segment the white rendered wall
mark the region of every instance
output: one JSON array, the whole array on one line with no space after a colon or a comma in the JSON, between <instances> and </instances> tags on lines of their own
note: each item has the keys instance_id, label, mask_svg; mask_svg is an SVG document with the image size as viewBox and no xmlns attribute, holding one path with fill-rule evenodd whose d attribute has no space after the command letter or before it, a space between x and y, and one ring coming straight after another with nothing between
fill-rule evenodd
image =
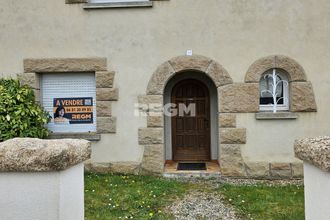
<instances>
[{"instance_id":1,"label":"white rendered wall","mask_svg":"<svg viewBox=\"0 0 330 220\"><path fill-rule=\"evenodd\" d=\"M306 220L329 220L330 214L330 172L325 172L314 166L304 162L304 181L305 189L304 187L305 193L305 216Z\"/></svg>"},{"instance_id":2,"label":"white rendered wall","mask_svg":"<svg viewBox=\"0 0 330 220\"><path fill-rule=\"evenodd\" d=\"M0 173L0 219L9 220L46 220L44 219L51 220L84 220L84 189L83 164L81 163L64 171L46 172L10 172Z\"/></svg>"},{"instance_id":3,"label":"white rendered wall","mask_svg":"<svg viewBox=\"0 0 330 220\"><path fill-rule=\"evenodd\" d=\"M308 79L313 85L318 111L317 113L299 113L299 119L290 121L277 120L267 121L257 121L254 114L238 114L237 127L247 128L247 144L242 147L244 159L251 161L261 161L290 162L295 160L292 146L295 139L302 137L323 135L330 132L330 119L329 115L330 99L329 93L330 81L330 46L329 42L330 30L330 0L319 0L315 3L310 0L251 0L247 1L237 0L189 0L153 1L153 8L146 8L99 10L83 10L81 3L69 5L60 0L12 0L8 1L0 1L0 75L11 76L23 72L23 58L107 57L108 61L108 68L116 71L114 87L119 89L119 100L112 103L112 115L117 117L117 134L104 134L99 142L93 144L92 151L93 162L142 161L143 147L138 144L138 127L146 127L146 118L134 116L134 105L137 101L137 96L145 94L149 79L158 66L173 57L185 54L187 49L192 49L194 54L204 55L223 65L235 82L244 82L245 75L250 65L261 57L276 54L282 54L295 59L304 67Z\"/></svg>"}]
</instances>

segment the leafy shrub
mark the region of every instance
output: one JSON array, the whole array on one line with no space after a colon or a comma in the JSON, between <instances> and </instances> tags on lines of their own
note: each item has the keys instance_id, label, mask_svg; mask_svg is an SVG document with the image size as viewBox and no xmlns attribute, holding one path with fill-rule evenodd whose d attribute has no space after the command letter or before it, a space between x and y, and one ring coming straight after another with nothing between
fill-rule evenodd
<instances>
[{"instance_id":1,"label":"leafy shrub","mask_svg":"<svg viewBox=\"0 0 330 220\"><path fill-rule=\"evenodd\" d=\"M0 142L11 138L18 137L32 137L43 138L48 136L48 131L45 127L45 125L50 119L49 115L40 105L35 102L34 92L30 87L26 86L21 86L18 80L10 79L0 79Z\"/></svg>"}]
</instances>

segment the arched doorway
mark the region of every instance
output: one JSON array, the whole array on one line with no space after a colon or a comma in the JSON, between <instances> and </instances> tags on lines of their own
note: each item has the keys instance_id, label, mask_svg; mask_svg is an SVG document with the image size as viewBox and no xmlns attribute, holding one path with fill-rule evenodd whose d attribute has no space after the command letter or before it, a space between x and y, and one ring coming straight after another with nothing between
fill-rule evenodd
<instances>
[{"instance_id":1,"label":"arched doorway","mask_svg":"<svg viewBox=\"0 0 330 220\"><path fill-rule=\"evenodd\" d=\"M220 64L213 60L203 56L194 55L192 56L183 56L175 57L161 64L152 75L149 81L146 94L138 97L139 104L148 105L151 103L154 105L166 107L167 104L171 103L171 93L173 88L179 81L187 79L195 79L200 81L206 85L209 91L210 103L210 159L213 161L219 159L220 148L219 141L219 124L221 117L219 106L220 100L218 94L219 89L226 87L233 82L229 74ZM164 115L164 116L157 116L147 115L147 126L139 128L138 135L139 144L143 146L143 156L141 166L141 173L163 173L165 162L169 162L173 161L172 143L172 129L171 116ZM148 113L159 110L155 109L151 109L152 111L148 110Z\"/></svg>"},{"instance_id":2,"label":"arched doorway","mask_svg":"<svg viewBox=\"0 0 330 220\"><path fill-rule=\"evenodd\" d=\"M173 87L171 95L171 103L173 106L171 119L172 141L172 156L174 161L206 161L210 160L210 95L207 86L200 81L195 79L186 79L180 81Z\"/></svg>"},{"instance_id":3,"label":"arched doorway","mask_svg":"<svg viewBox=\"0 0 330 220\"><path fill-rule=\"evenodd\" d=\"M183 71L169 79L164 89L164 103L165 109L171 105L178 107L180 102L185 104L184 109L180 109L183 114L185 109L189 114L189 106L186 104L199 102L196 107L197 113L195 110L196 117L190 117L186 114L180 117L179 115L173 116L170 114L164 114L164 129L165 161L198 161L217 160L219 153L218 120L214 120L218 118L218 98L217 89L212 79L202 72L194 71ZM179 109L174 109L174 113L176 112L179 114ZM192 149L197 149L191 154ZM201 104L203 104L203 110ZM207 129L204 128L206 125Z\"/></svg>"}]
</instances>

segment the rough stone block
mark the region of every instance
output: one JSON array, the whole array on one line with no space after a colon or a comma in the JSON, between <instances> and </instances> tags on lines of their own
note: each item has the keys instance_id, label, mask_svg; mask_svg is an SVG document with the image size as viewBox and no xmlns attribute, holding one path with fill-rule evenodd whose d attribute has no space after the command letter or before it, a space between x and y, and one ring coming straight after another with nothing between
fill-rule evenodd
<instances>
[{"instance_id":1,"label":"rough stone block","mask_svg":"<svg viewBox=\"0 0 330 220\"><path fill-rule=\"evenodd\" d=\"M139 110L148 114L148 115L155 116L162 116L163 108L163 96L161 95L140 95L142 96L138 96Z\"/></svg>"},{"instance_id":2,"label":"rough stone block","mask_svg":"<svg viewBox=\"0 0 330 220\"><path fill-rule=\"evenodd\" d=\"M113 71L106 71L102 72L96 72L95 74L96 84L96 88L109 88L113 87L113 83L115 74Z\"/></svg>"},{"instance_id":3,"label":"rough stone block","mask_svg":"<svg viewBox=\"0 0 330 220\"><path fill-rule=\"evenodd\" d=\"M228 113L221 114L220 112L219 117L219 127L232 127L232 128L236 127L236 115L234 114L226 114Z\"/></svg>"},{"instance_id":4,"label":"rough stone block","mask_svg":"<svg viewBox=\"0 0 330 220\"><path fill-rule=\"evenodd\" d=\"M111 172L111 163L85 163L85 171L88 172L104 173L108 173Z\"/></svg>"},{"instance_id":5,"label":"rough stone block","mask_svg":"<svg viewBox=\"0 0 330 220\"><path fill-rule=\"evenodd\" d=\"M117 88L97 88L96 91L96 100L99 101L114 101L118 100L119 92Z\"/></svg>"},{"instance_id":6,"label":"rough stone block","mask_svg":"<svg viewBox=\"0 0 330 220\"><path fill-rule=\"evenodd\" d=\"M147 94L150 95L162 95L164 90L165 84L170 77L175 73L171 65L167 62L165 62L165 63L158 67L156 71L153 74L151 79L148 84L147 90Z\"/></svg>"},{"instance_id":7,"label":"rough stone block","mask_svg":"<svg viewBox=\"0 0 330 220\"><path fill-rule=\"evenodd\" d=\"M277 113L269 112L259 112L255 114L255 118L258 120L290 120L299 118L297 113L287 112L275 112Z\"/></svg>"},{"instance_id":8,"label":"rough stone block","mask_svg":"<svg viewBox=\"0 0 330 220\"><path fill-rule=\"evenodd\" d=\"M292 175L293 177L297 177L300 178L304 176L303 164L302 162L300 163L292 163Z\"/></svg>"},{"instance_id":9,"label":"rough stone block","mask_svg":"<svg viewBox=\"0 0 330 220\"><path fill-rule=\"evenodd\" d=\"M40 102L41 94L41 93L39 89L32 89L34 93L35 99L36 102Z\"/></svg>"},{"instance_id":10,"label":"rough stone block","mask_svg":"<svg viewBox=\"0 0 330 220\"><path fill-rule=\"evenodd\" d=\"M32 172L55 171L64 170L72 166L82 162L90 158L91 154L91 142L84 140L71 139L53 140L43 140L35 138L14 138L0 143L0 172L6 172L10 171L19 172Z\"/></svg>"},{"instance_id":11,"label":"rough stone block","mask_svg":"<svg viewBox=\"0 0 330 220\"><path fill-rule=\"evenodd\" d=\"M53 132L48 135L47 139L82 139L90 141L98 141L101 139L101 135L93 132L85 132L81 133L73 132L74 133L68 132Z\"/></svg>"},{"instance_id":12,"label":"rough stone block","mask_svg":"<svg viewBox=\"0 0 330 220\"><path fill-rule=\"evenodd\" d=\"M241 154L241 147L240 145L230 144L222 144L221 147L219 154L219 159L220 163L221 173L224 176L243 176L245 175L244 171L243 160Z\"/></svg>"},{"instance_id":13,"label":"rough stone block","mask_svg":"<svg viewBox=\"0 0 330 220\"><path fill-rule=\"evenodd\" d=\"M310 82L291 82L291 91L290 89L291 95L290 110L294 112L315 112L317 109L313 90L312 85Z\"/></svg>"},{"instance_id":14,"label":"rough stone block","mask_svg":"<svg viewBox=\"0 0 330 220\"><path fill-rule=\"evenodd\" d=\"M139 173L140 169L140 163L136 162L129 161L125 162L112 162L110 166L110 169L112 173L116 173L131 174L137 175Z\"/></svg>"},{"instance_id":15,"label":"rough stone block","mask_svg":"<svg viewBox=\"0 0 330 220\"><path fill-rule=\"evenodd\" d=\"M194 55L192 56L182 56L176 57L170 60L169 62L175 71L176 72L178 72L186 70L197 70L202 72L206 72L207 69L212 61L208 58L203 56L198 55Z\"/></svg>"},{"instance_id":16,"label":"rough stone block","mask_svg":"<svg viewBox=\"0 0 330 220\"><path fill-rule=\"evenodd\" d=\"M144 146L144 152L141 167L141 172L145 174L152 173L156 174L160 174L163 173L164 165L164 145L162 144L158 144L154 145L148 145Z\"/></svg>"},{"instance_id":17,"label":"rough stone block","mask_svg":"<svg viewBox=\"0 0 330 220\"><path fill-rule=\"evenodd\" d=\"M270 166L270 173L271 177L276 177L280 178L287 177L292 177L292 171L291 164L289 163L271 163Z\"/></svg>"},{"instance_id":18,"label":"rough stone block","mask_svg":"<svg viewBox=\"0 0 330 220\"><path fill-rule=\"evenodd\" d=\"M71 4L84 3L88 3L88 0L65 0L66 5L67 4Z\"/></svg>"},{"instance_id":19,"label":"rough stone block","mask_svg":"<svg viewBox=\"0 0 330 220\"><path fill-rule=\"evenodd\" d=\"M247 176L254 177L264 178L268 178L270 177L270 173L269 164L268 162L245 162L245 169Z\"/></svg>"},{"instance_id":20,"label":"rough stone block","mask_svg":"<svg viewBox=\"0 0 330 220\"><path fill-rule=\"evenodd\" d=\"M97 117L110 117L111 115L111 101L97 101L96 104Z\"/></svg>"},{"instance_id":21,"label":"rough stone block","mask_svg":"<svg viewBox=\"0 0 330 220\"><path fill-rule=\"evenodd\" d=\"M270 176L274 178L291 178L292 176L292 170L270 170Z\"/></svg>"},{"instance_id":22,"label":"rough stone block","mask_svg":"<svg viewBox=\"0 0 330 220\"><path fill-rule=\"evenodd\" d=\"M25 85L29 86L34 89L40 89L40 81L39 77L37 73L20 73L22 74L17 74L17 77L21 84L21 85Z\"/></svg>"},{"instance_id":23,"label":"rough stone block","mask_svg":"<svg viewBox=\"0 0 330 220\"><path fill-rule=\"evenodd\" d=\"M264 72L270 69L275 68L275 57L273 56L268 56L257 60L250 66L246 74L245 78L245 82L248 82L259 83L261 77Z\"/></svg>"},{"instance_id":24,"label":"rough stone block","mask_svg":"<svg viewBox=\"0 0 330 220\"><path fill-rule=\"evenodd\" d=\"M116 131L116 118L114 117L97 117L97 133L115 133Z\"/></svg>"},{"instance_id":25,"label":"rough stone block","mask_svg":"<svg viewBox=\"0 0 330 220\"><path fill-rule=\"evenodd\" d=\"M276 68L284 69L285 71L289 73L290 77L290 81L306 81L306 75L304 70L301 65L300 65L294 60L288 57L280 55L276 55L275 57L276 61Z\"/></svg>"},{"instance_id":26,"label":"rough stone block","mask_svg":"<svg viewBox=\"0 0 330 220\"><path fill-rule=\"evenodd\" d=\"M220 143L223 144L245 144L246 142L246 129L244 128L221 128L220 131Z\"/></svg>"},{"instance_id":27,"label":"rough stone block","mask_svg":"<svg viewBox=\"0 0 330 220\"><path fill-rule=\"evenodd\" d=\"M317 167L323 170L323 171L330 172L330 136L323 136L325 137L308 138L300 139L295 141L294 146L295 156L300 159Z\"/></svg>"},{"instance_id":28,"label":"rough stone block","mask_svg":"<svg viewBox=\"0 0 330 220\"><path fill-rule=\"evenodd\" d=\"M139 104L162 104L163 102L163 96L161 95L140 95L142 96L138 96L138 100Z\"/></svg>"},{"instance_id":29,"label":"rough stone block","mask_svg":"<svg viewBox=\"0 0 330 220\"><path fill-rule=\"evenodd\" d=\"M236 84L231 84L223 86L218 88L219 105L220 113L250 112L259 112L259 84L255 83L234 83Z\"/></svg>"},{"instance_id":30,"label":"rough stone block","mask_svg":"<svg viewBox=\"0 0 330 220\"><path fill-rule=\"evenodd\" d=\"M273 170L291 170L291 164L289 163L271 163L270 165L270 169Z\"/></svg>"},{"instance_id":31,"label":"rough stone block","mask_svg":"<svg viewBox=\"0 0 330 220\"><path fill-rule=\"evenodd\" d=\"M230 76L228 72L219 64L215 62L212 62L208 68L206 73L214 82L216 86L217 87L233 83L233 81Z\"/></svg>"},{"instance_id":32,"label":"rough stone block","mask_svg":"<svg viewBox=\"0 0 330 220\"><path fill-rule=\"evenodd\" d=\"M164 132L163 128L140 128L138 132L138 137L139 143L140 145L159 144L163 144L164 142Z\"/></svg>"},{"instance_id":33,"label":"rough stone block","mask_svg":"<svg viewBox=\"0 0 330 220\"><path fill-rule=\"evenodd\" d=\"M33 72L39 73L54 72L76 72L99 71L105 71L107 68L107 63L106 58L52 58L50 59L24 59L24 72L30 73Z\"/></svg>"},{"instance_id":34,"label":"rough stone block","mask_svg":"<svg viewBox=\"0 0 330 220\"><path fill-rule=\"evenodd\" d=\"M147 119L147 127L162 127L164 126L163 119L165 117L161 116L148 116Z\"/></svg>"}]
</instances>

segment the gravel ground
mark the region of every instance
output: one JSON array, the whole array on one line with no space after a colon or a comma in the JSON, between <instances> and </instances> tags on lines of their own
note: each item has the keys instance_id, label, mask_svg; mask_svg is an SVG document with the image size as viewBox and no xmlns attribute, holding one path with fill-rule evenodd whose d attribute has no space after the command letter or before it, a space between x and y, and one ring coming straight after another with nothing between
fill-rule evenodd
<instances>
[{"instance_id":1,"label":"gravel ground","mask_svg":"<svg viewBox=\"0 0 330 220\"><path fill-rule=\"evenodd\" d=\"M196 183L204 185L209 190L205 191L193 191L187 195L181 200L174 203L169 207L168 206L168 211L174 215L175 219L180 220L201 220L205 219L210 220L239 220L241 219L230 205L223 202L224 200L222 195L218 193L214 192L210 192L210 190L217 188L222 184L227 183L237 185L248 185L265 184L270 186L281 185L303 185L303 179L294 179L272 180L239 179L233 178L221 178L210 179L190 178L182 178L178 179L179 181Z\"/></svg>"},{"instance_id":2,"label":"gravel ground","mask_svg":"<svg viewBox=\"0 0 330 220\"><path fill-rule=\"evenodd\" d=\"M236 185L249 185L264 184L270 186L291 185L303 185L303 179L275 179L271 180L265 179L247 179L231 178L227 178L221 177L219 178L208 179L196 178L181 178L177 179L178 181L187 182L197 183L210 186L210 187L215 188L219 187L219 185L226 183Z\"/></svg>"},{"instance_id":3,"label":"gravel ground","mask_svg":"<svg viewBox=\"0 0 330 220\"><path fill-rule=\"evenodd\" d=\"M211 220L216 220L220 219L227 220L238 220L240 219L232 208L224 204L221 195L215 193L211 193L201 192L196 191L189 194L181 200L174 203L168 208L170 212L174 215L175 219L180 220L200 220L204 219Z\"/></svg>"}]
</instances>

